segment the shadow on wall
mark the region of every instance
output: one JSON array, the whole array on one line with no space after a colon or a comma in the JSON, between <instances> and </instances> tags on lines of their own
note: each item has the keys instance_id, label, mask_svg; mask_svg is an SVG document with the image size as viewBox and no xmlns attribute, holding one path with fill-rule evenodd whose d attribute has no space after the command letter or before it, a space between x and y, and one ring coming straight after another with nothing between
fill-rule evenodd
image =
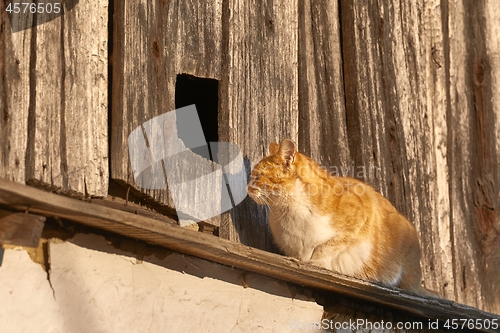
<instances>
[{"instance_id":1,"label":"shadow on wall","mask_svg":"<svg viewBox=\"0 0 500 333\"><path fill-rule=\"evenodd\" d=\"M222 265L209 261L157 247L144 243L116 236L117 240L106 240L104 237L90 234L86 235L78 234L73 239L67 240L73 244L91 250L107 254L123 256L134 265L139 265L145 262L164 268L193 276L202 279L208 278L218 280L235 285L258 290L276 296L298 299L310 300L311 295L306 296L302 296L295 286L286 283L262 276Z\"/></svg>"}]
</instances>

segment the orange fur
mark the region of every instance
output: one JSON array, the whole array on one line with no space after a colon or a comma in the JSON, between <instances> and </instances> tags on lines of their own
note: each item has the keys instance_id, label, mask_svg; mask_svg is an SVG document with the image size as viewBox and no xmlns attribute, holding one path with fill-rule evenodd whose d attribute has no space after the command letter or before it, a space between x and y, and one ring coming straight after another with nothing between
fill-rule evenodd
<instances>
[{"instance_id":1,"label":"orange fur","mask_svg":"<svg viewBox=\"0 0 500 333\"><path fill-rule=\"evenodd\" d=\"M247 188L249 194L258 204L266 204L270 208L269 225L277 244L287 256L341 273L377 282L389 286L396 286L412 292L428 296L437 296L421 286L420 249L417 234L412 224L395 209L388 200L365 183L349 177L334 177L308 157L296 151L296 147L292 141L285 139L281 144L271 143L269 156L263 158L252 170L252 176Z\"/></svg>"}]
</instances>

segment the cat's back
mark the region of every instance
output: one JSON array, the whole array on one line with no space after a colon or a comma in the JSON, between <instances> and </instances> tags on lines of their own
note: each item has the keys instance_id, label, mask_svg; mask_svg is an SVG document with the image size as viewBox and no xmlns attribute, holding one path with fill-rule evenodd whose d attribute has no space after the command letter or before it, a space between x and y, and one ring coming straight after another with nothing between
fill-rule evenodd
<instances>
[{"instance_id":1,"label":"cat's back","mask_svg":"<svg viewBox=\"0 0 500 333\"><path fill-rule=\"evenodd\" d=\"M341 176L325 176L321 181L322 192L318 198L312 200L318 207L318 209L325 211L332 215L357 215L360 222L365 221L370 216L382 214L383 215L390 213L397 212L389 201L372 187L364 182L354 178Z\"/></svg>"}]
</instances>

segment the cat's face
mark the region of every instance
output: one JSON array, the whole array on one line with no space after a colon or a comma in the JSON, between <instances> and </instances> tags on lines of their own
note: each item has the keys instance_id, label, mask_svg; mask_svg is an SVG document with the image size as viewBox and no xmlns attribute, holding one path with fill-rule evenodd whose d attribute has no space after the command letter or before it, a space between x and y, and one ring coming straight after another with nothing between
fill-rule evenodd
<instances>
[{"instance_id":1,"label":"cat's face","mask_svg":"<svg viewBox=\"0 0 500 333\"><path fill-rule=\"evenodd\" d=\"M295 181L295 168L294 164L295 152L295 145L289 140L284 140L281 145L275 143L271 143L270 148L270 155L262 159L259 163L255 165L251 173L251 178L247 187L247 191L250 197L259 204L268 204L279 201L280 199L285 200L290 196L293 190Z\"/></svg>"}]
</instances>

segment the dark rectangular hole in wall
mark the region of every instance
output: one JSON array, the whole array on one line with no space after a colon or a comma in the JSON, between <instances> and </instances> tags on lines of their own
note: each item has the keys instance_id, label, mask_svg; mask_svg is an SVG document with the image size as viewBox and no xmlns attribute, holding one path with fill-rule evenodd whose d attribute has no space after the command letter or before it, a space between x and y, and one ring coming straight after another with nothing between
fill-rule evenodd
<instances>
[{"instance_id":1,"label":"dark rectangular hole in wall","mask_svg":"<svg viewBox=\"0 0 500 333\"><path fill-rule=\"evenodd\" d=\"M207 143L212 142L218 142L218 81L214 79L201 78L185 74L178 74L176 79L175 102L176 109L195 104L204 134ZM184 142L188 133L178 133L179 138ZM216 161L217 151L211 151L211 160ZM192 149L192 151L203 156L201 151L207 147L200 147L200 152L197 152L197 149Z\"/></svg>"}]
</instances>

